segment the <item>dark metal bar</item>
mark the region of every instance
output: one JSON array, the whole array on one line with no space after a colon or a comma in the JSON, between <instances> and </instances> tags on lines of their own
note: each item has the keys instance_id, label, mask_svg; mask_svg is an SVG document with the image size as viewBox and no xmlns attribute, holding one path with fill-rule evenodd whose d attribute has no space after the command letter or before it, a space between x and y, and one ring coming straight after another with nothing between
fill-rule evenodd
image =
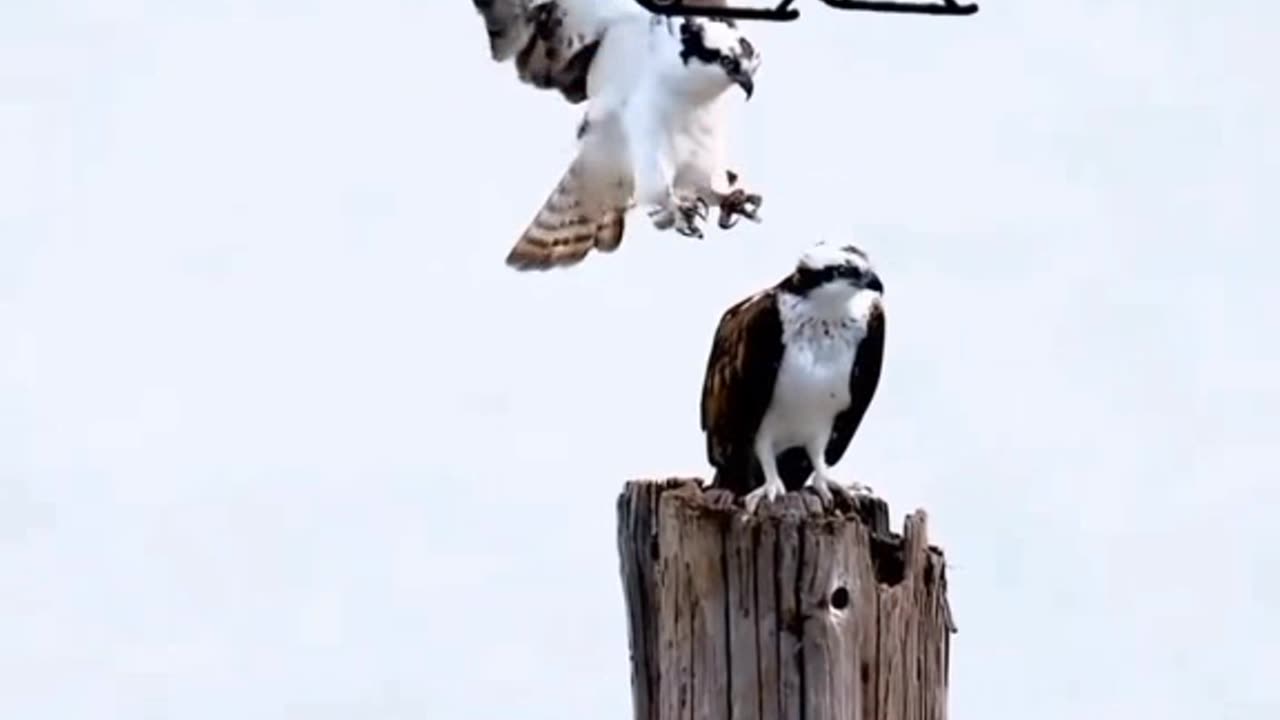
<instances>
[{"instance_id":1,"label":"dark metal bar","mask_svg":"<svg viewBox=\"0 0 1280 720\"><path fill-rule=\"evenodd\" d=\"M799 18L799 11L789 8L795 0L783 0L775 7L743 7L729 6L719 7L686 5L684 0L635 0L639 4L652 13L669 16L715 17L749 20L790 21ZM896 0L819 0L830 7L841 10L867 11L884 13L962 16L976 14L979 9L978 4L961 4L953 0L943 0L931 3L904 2Z\"/></svg>"},{"instance_id":2,"label":"dark metal bar","mask_svg":"<svg viewBox=\"0 0 1280 720\"><path fill-rule=\"evenodd\" d=\"M825 4L831 7L843 10L860 10L876 12L918 14L945 15L971 15L977 12L979 8L977 4L960 4L952 0L946 0L936 3L921 3L899 2L888 0L820 0Z\"/></svg>"},{"instance_id":3,"label":"dark metal bar","mask_svg":"<svg viewBox=\"0 0 1280 720\"><path fill-rule=\"evenodd\" d=\"M799 12L789 7L795 0L783 0L775 8L747 7L735 7L731 6L721 7L695 6L685 5L683 0L636 0L642 7L656 14L675 16L704 17L715 17L748 20L791 21L799 17Z\"/></svg>"}]
</instances>

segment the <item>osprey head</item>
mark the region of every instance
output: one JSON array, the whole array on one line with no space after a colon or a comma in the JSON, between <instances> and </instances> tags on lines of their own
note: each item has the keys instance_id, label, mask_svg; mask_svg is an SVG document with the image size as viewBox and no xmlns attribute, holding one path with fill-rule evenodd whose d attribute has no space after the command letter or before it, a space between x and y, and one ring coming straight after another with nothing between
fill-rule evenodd
<instances>
[{"instance_id":1,"label":"osprey head","mask_svg":"<svg viewBox=\"0 0 1280 720\"><path fill-rule=\"evenodd\" d=\"M846 302L859 292L870 292L880 295L884 293L884 286L865 253L853 245L837 246L821 242L806 250L801 256L793 273L784 282L786 290L800 296L829 299L838 303Z\"/></svg>"},{"instance_id":2,"label":"osprey head","mask_svg":"<svg viewBox=\"0 0 1280 720\"><path fill-rule=\"evenodd\" d=\"M754 90L754 75L760 64L760 55L749 40L738 30L733 20L726 18L687 17L680 26L681 44L680 58L685 65L707 73L717 81L728 81L741 87L749 100Z\"/></svg>"}]
</instances>

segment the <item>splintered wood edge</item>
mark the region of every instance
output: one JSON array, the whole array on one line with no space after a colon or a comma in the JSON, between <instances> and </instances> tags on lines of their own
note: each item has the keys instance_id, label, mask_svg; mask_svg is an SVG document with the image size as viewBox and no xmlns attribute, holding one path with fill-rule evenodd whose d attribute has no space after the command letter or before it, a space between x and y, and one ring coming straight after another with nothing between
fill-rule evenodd
<instances>
[{"instance_id":1,"label":"splintered wood edge","mask_svg":"<svg viewBox=\"0 0 1280 720\"><path fill-rule=\"evenodd\" d=\"M706 491L701 478L669 478L660 480L630 480L625 483L620 499L642 492L657 492L664 497L671 494L684 499L695 511L717 515L740 516L748 520L775 517L789 517L798 513L807 519L842 519L859 516L872 531L884 532L888 530L887 505L883 499L873 495L859 495L852 505L837 498L835 507L824 510L811 489L786 493L775 502L762 502L754 516L749 517L742 513L741 498L734 498L731 504L716 499L716 490ZM883 510L884 518L875 517Z\"/></svg>"},{"instance_id":2,"label":"splintered wood edge","mask_svg":"<svg viewBox=\"0 0 1280 720\"><path fill-rule=\"evenodd\" d=\"M899 543L903 541L903 534L893 532L889 526L887 502L875 495L858 495L852 504L838 498L833 508L823 508L812 489L786 493L774 502L762 502L753 516L743 513L740 497L731 503L704 490L704 482L699 478L669 478L659 480L640 479L627 481L618 499L619 504L627 502L627 498L655 492L660 496L677 498L688 506L688 510L701 514L737 519L746 523L758 523L764 520L785 518L824 521L856 520L874 534ZM908 516L907 530L917 525L924 532L925 517L924 511L918 510L914 515Z\"/></svg>"},{"instance_id":3,"label":"splintered wood edge","mask_svg":"<svg viewBox=\"0 0 1280 720\"><path fill-rule=\"evenodd\" d=\"M950 632L957 632L946 594L946 562L944 550L928 542L928 513L920 508L905 517L901 534L889 528L888 503L877 495L860 495L854 506L837 502L835 507L825 510L811 490L787 493L776 501L762 503L754 516L744 515L740 502L733 504L715 503L704 490L705 483L701 478L674 477L664 479L637 479L626 481L617 501L619 510L630 505L637 497L652 497L655 511L660 500L670 499L681 503L685 512L715 517L722 522L733 520L749 525L761 525L769 521L807 522L822 525L841 522L855 522L867 528L873 555L893 554L895 562L901 563L903 576L925 577L927 583L939 585L946 622Z\"/></svg>"}]
</instances>

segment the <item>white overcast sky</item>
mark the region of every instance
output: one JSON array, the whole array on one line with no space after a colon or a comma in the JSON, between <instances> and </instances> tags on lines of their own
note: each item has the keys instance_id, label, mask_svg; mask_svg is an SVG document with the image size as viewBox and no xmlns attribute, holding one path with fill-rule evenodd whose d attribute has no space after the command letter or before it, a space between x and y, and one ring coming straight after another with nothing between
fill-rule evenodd
<instances>
[{"instance_id":1,"label":"white overcast sky","mask_svg":"<svg viewBox=\"0 0 1280 720\"><path fill-rule=\"evenodd\" d=\"M802 247L821 238L861 244L887 283L888 361L879 394L839 473L872 484L900 515L924 506L951 563L951 597L960 629L953 646L951 716L964 720L1273 719L1280 715L1280 457L1280 292L1275 288L1279 151L1276 4L1261 1L991 2L969 20L842 14L806 0L797 24L753 27L765 58L754 100L735 117L733 147L743 176L765 195L764 222L699 242L651 230L637 213L621 251L559 274L518 275L501 264L508 247L569 162L579 110L515 82L512 69L490 63L481 22L463 0L100 0L9 0L0 5L0 717L24 720L522 718L626 718L630 712L625 624L614 546L613 500L625 478L706 472L696 407L711 333L724 306L785 274Z\"/></svg>"}]
</instances>

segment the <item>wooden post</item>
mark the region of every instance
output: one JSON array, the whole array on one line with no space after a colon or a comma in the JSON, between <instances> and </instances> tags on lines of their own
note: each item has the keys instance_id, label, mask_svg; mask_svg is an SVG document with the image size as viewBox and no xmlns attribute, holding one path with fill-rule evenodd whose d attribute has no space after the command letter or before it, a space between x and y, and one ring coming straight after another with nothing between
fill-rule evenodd
<instances>
[{"instance_id":1,"label":"wooden post","mask_svg":"<svg viewBox=\"0 0 1280 720\"><path fill-rule=\"evenodd\" d=\"M628 616L634 720L944 720L950 635L954 630L946 597L945 562L941 551L927 544L925 512L908 515L902 536L890 532L886 504L870 496L825 511L811 491L789 493L746 518L724 493L703 493L697 480L628 482L618 500L618 543Z\"/></svg>"}]
</instances>

